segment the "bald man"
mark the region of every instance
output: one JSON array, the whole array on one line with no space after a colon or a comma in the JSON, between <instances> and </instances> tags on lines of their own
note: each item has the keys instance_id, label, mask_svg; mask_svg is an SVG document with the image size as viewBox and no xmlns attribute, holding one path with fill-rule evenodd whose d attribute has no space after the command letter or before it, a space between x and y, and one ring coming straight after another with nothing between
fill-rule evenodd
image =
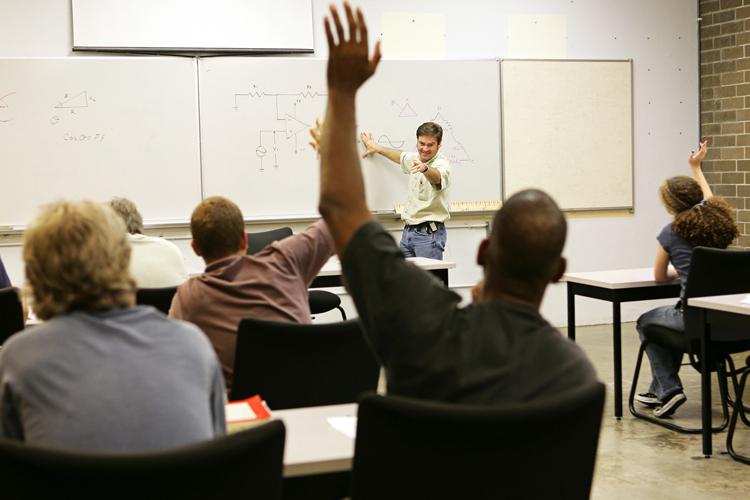
<instances>
[{"instance_id":1,"label":"bald man","mask_svg":"<svg viewBox=\"0 0 750 500\"><path fill-rule=\"evenodd\" d=\"M363 16L345 4L346 24L333 6L325 24L329 48L328 77L328 103L324 131L312 131L321 153L321 195L319 208L333 236L347 283L371 345L385 368L389 393L447 402L490 404L527 401L557 395L597 380L594 369L582 351L541 317L538 310L548 283L559 280L567 265L561 254L566 235L566 221L554 201L542 191L526 190L510 198L496 215L491 236L479 245L477 261L484 269L484 285L478 294L478 302L459 309L460 297L425 272L406 262L391 236L373 219L366 204L363 181L355 139L355 97L357 89L374 73L380 58L379 43L370 58L367 43L368 38Z\"/></svg>"}]
</instances>

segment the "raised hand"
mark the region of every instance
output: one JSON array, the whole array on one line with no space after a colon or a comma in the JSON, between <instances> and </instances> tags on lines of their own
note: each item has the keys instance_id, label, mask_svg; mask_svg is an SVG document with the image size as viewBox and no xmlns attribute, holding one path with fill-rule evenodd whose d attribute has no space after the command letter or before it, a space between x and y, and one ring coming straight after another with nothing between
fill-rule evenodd
<instances>
[{"instance_id":1,"label":"raised hand","mask_svg":"<svg viewBox=\"0 0 750 500\"><path fill-rule=\"evenodd\" d=\"M315 122L315 126L309 130L310 135L313 139L308 144L320 155L320 142L322 131L323 124L323 120L318 117Z\"/></svg>"},{"instance_id":2,"label":"raised hand","mask_svg":"<svg viewBox=\"0 0 750 500\"><path fill-rule=\"evenodd\" d=\"M376 153L377 153L377 144L373 138L371 133L362 132L360 135L360 139L366 149L362 157L366 158Z\"/></svg>"},{"instance_id":3,"label":"raised hand","mask_svg":"<svg viewBox=\"0 0 750 500\"><path fill-rule=\"evenodd\" d=\"M345 0L344 9L348 26L348 37L345 31L337 10L332 4L330 8L330 13L335 31L335 37L328 15L324 19L324 25L329 48L329 58L327 70L328 86L330 91L338 91L348 93L354 93L374 72L381 57L379 40L375 45L372 57L369 56L367 27L361 9L356 8L356 17L349 3Z\"/></svg>"},{"instance_id":4,"label":"raised hand","mask_svg":"<svg viewBox=\"0 0 750 500\"><path fill-rule=\"evenodd\" d=\"M688 160L690 165L694 167L699 167L702 161L705 157L707 153L707 147L708 141L706 140L699 143L700 148L697 152L693 151L691 153Z\"/></svg>"}]
</instances>

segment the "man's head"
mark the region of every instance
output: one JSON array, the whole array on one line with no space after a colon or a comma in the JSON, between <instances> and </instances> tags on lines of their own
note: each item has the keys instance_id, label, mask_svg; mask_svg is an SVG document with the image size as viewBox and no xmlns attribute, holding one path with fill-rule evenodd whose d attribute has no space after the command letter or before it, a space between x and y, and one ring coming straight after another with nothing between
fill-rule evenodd
<instances>
[{"instance_id":1,"label":"man's head","mask_svg":"<svg viewBox=\"0 0 750 500\"><path fill-rule=\"evenodd\" d=\"M23 250L26 277L33 297L33 308L38 318L47 319L57 315L78 311L94 312L133 305L135 284L129 274L130 250L123 221L111 208L94 202L79 202L60 202L47 206L25 232Z\"/></svg>"},{"instance_id":2,"label":"man's head","mask_svg":"<svg viewBox=\"0 0 750 500\"><path fill-rule=\"evenodd\" d=\"M247 238L244 228L243 216L238 206L226 198L216 196L207 198L194 209L191 219L192 246L197 255L201 256L208 263L230 256L244 253L247 246Z\"/></svg>"},{"instance_id":3,"label":"man's head","mask_svg":"<svg viewBox=\"0 0 750 500\"><path fill-rule=\"evenodd\" d=\"M420 161L426 162L432 159L437 153L441 145L443 131L441 126L432 122L426 122L419 126L416 132L418 154L419 152Z\"/></svg>"},{"instance_id":4,"label":"man's head","mask_svg":"<svg viewBox=\"0 0 750 500\"><path fill-rule=\"evenodd\" d=\"M110 207L124 220L128 234L143 234L143 220L141 215L134 203L128 199L124 198L116 197L109 202Z\"/></svg>"},{"instance_id":5,"label":"man's head","mask_svg":"<svg viewBox=\"0 0 750 500\"><path fill-rule=\"evenodd\" d=\"M552 198L542 191L534 189L528 189L520 192L509 198L495 216L491 236L481 244L478 255L478 263L485 268L484 299L496 297L510 298L539 305L547 284L559 280L565 270L566 262L561 255L567 233L567 223L561 211Z\"/></svg>"}]
</instances>

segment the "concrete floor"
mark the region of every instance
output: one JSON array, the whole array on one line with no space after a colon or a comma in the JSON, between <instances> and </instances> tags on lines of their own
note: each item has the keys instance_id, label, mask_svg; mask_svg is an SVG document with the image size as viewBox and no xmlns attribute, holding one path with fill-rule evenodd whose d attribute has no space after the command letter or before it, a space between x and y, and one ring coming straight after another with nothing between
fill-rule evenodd
<instances>
[{"instance_id":1,"label":"concrete floor","mask_svg":"<svg viewBox=\"0 0 750 500\"><path fill-rule=\"evenodd\" d=\"M618 421L613 415L613 370L611 324L576 328L577 341L587 353L595 365L601 380L607 384L607 393L594 480L591 497L595 500L624 499L708 499L712 500L750 498L750 466L732 460L726 453L726 431L715 435L713 440L714 454L710 459L703 458L701 451L701 436L676 433L632 416L627 409L627 397L630 389L639 343L634 323L625 323L622 327L624 416ZM674 421L696 427L700 427L700 375L689 366L683 366L681 376L688 400L678 411ZM750 456L750 429L739 422L735 437L735 450ZM640 392L645 392L650 381L650 370L645 360L641 373ZM714 423L721 417L716 387L713 392L715 404ZM734 361L744 366L745 356L736 356ZM750 390L746 390L745 397L750 400Z\"/></svg>"}]
</instances>

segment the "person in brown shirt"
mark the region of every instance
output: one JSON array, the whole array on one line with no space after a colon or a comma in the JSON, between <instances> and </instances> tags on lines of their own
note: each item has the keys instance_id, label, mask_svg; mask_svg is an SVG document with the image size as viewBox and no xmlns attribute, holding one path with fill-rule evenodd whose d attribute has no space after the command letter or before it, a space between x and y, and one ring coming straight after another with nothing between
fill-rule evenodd
<instances>
[{"instance_id":1,"label":"person in brown shirt","mask_svg":"<svg viewBox=\"0 0 750 500\"><path fill-rule=\"evenodd\" d=\"M247 317L301 323L311 323L311 316L308 299L308 286L334 252L333 240L324 221L318 221L300 233L272 243L256 254L246 255L247 241L242 214L238 206L226 198L211 196L198 205L191 216L192 247L196 254L202 257L206 264L205 273L190 279L178 288L171 305L169 317L189 321L200 327L210 339L221 363L227 390L231 389L233 374L237 330L240 319Z\"/></svg>"}]
</instances>

